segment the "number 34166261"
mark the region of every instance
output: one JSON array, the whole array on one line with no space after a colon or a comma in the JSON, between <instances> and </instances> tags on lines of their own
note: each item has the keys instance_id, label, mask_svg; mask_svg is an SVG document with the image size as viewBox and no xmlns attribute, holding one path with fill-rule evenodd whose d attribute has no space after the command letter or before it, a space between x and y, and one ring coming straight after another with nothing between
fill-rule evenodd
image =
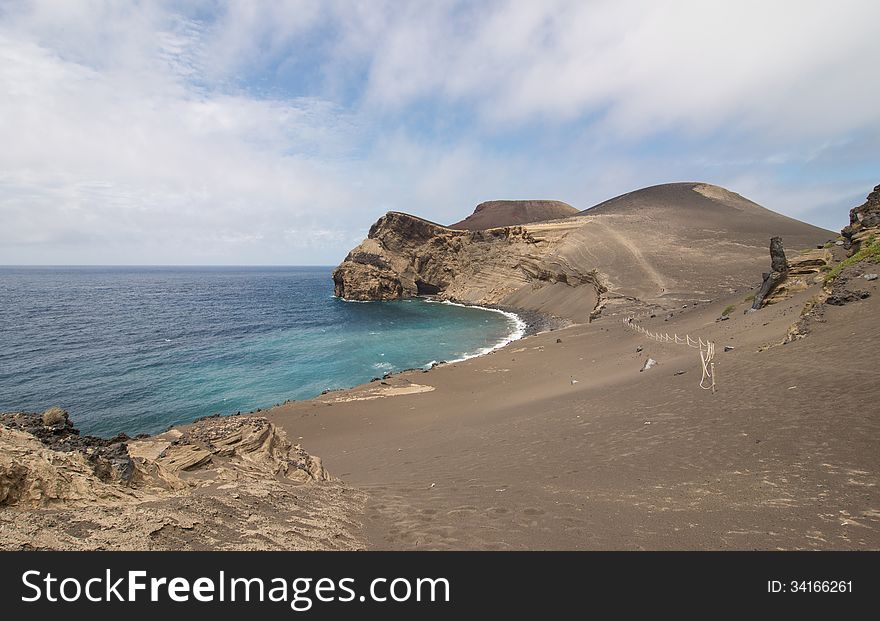
<instances>
[{"instance_id":1,"label":"number 34166261","mask_svg":"<svg viewBox=\"0 0 880 621\"><path fill-rule=\"evenodd\" d=\"M767 584L768 592L773 593L851 593L853 588L852 581L834 580L817 580L809 581L805 580L801 581L796 580L785 582L777 580L769 580Z\"/></svg>"}]
</instances>

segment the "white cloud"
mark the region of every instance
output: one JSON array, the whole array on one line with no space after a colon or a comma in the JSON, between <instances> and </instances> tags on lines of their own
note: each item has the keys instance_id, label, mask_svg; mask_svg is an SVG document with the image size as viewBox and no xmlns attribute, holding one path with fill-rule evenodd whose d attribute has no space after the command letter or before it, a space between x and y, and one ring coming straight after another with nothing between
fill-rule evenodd
<instances>
[{"instance_id":1,"label":"white cloud","mask_svg":"<svg viewBox=\"0 0 880 621\"><path fill-rule=\"evenodd\" d=\"M880 100L880 84L870 78L877 61L875 24L880 16L880 4L864 0L832 2L707 2L703 0L663 2L515 2L488 3L480 10L451 9L438 17L439 9L398 12L381 37L376 37L369 95L371 102L397 108L416 98L438 98L476 103L487 120L502 123L535 119L565 121L590 113L601 113L614 131L628 135L643 135L669 126L689 131L710 131L725 123L777 133L795 132L801 136L828 134L878 124L876 101Z\"/></svg>"},{"instance_id":2,"label":"white cloud","mask_svg":"<svg viewBox=\"0 0 880 621\"><path fill-rule=\"evenodd\" d=\"M816 210L834 209L874 186L880 148L880 83L873 77L877 56L873 27L880 16L880 3L552 2L296 2L242 2L192 3L21 2L0 8L0 263L330 263L338 261L383 210L401 208L446 223L462 218L475 203L492 198L549 197L584 207L636 187L673 180L696 179L720 183L789 214L805 214L829 226L846 215L827 217Z\"/></svg>"},{"instance_id":3,"label":"white cloud","mask_svg":"<svg viewBox=\"0 0 880 621\"><path fill-rule=\"evenodd\" d=\"M119 68L117 56L108 68L99 58L117 48L92 54L91 33L81 41L62 42L64 50L36 44L33 29L53 33L38 14L27 26L0 30L0 139L8 148L0 150L0 201L5 222L0 237L8 254L1 259L12 262L65 261L67 252L93 260L132 261L164 262L189 262L190 251L209 261L283 262L298 251L276 232L287 223L303 225L318 211L337 212L351 201L341 184L332 158L347 155L353 122L329 102L304 98L285 100L261 99L200 89L181 78L180 66L189 64L185 55L172 54L174 62L154 62L150 52ZM106 244L102 252L93 247L96 242ZM250 242L249 255L240 246Z\"/></svg>"}]
</instances>

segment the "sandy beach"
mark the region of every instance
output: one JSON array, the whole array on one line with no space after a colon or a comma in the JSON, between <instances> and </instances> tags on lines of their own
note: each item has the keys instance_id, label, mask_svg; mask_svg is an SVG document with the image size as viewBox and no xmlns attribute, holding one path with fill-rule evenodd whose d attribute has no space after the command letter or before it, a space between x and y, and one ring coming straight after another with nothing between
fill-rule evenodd
<instances>
[{"instance_id":1,"label":"sandy beach","mask_svg":"<svg viewBox=\"0 0 880 621\"><path fill-rule=\"evenodd\" d=\"M748 291L644 321L645 327L716 341L717 393L700 389L701 364L696 350L679 345L656 343L622 325L622 315L608 314L590 323L527 337L489 355L421 372L407 372L347 391L271 409L267 416L310 452L321 456L328 469L368 496L356 535L370 549L875 549L880 547L879 456L875 442L880 426L875 405L880 395L873 369L878 331L877 281L862 284L872 297L841 307L831 306L805 339L764 349L782 341L817 287L746 316ZM727 321L716 322L725 306L737 305ZM659 362L653 369L640 371L648 355Z\"/></svg>"}]
</instances>

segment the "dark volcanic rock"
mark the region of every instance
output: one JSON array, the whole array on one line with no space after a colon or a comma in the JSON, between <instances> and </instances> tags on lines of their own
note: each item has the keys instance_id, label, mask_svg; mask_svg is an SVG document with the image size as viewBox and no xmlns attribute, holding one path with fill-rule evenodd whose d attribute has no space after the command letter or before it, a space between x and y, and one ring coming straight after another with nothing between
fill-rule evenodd
<instances>
[{"instance_id":1,"label":"dark volcanic rock","mask_svg":"<svg viewBox=\"0 0 880 621\"><path fill-rule=\"evenodd\" d=\"M752 305L752 309L760 309L763 305L765 300L781 282L785 280L789 270L789 266L786 258L781 237L776 236L771 238L770 244L771 266L771 272L763 274L763 280L762 287L756 295Z\"/></svg>"},{"instance_id":2,"label":"dark volcanic rock","mask_svg":"<svg viewBox=\"0 0 880 621\"><path fill-rule=\"evenodd\" d=\"M0 413L0 425L13 429L29 433L50 449L61 452L81 451L92 465L96 476L105 481L115 480L126 482L130 480L134 472L134 465L128 453L126 442L131 439L126 435L121 434L109 439L90 436L82 436L70 420L67 412L57 407L52 407L42 414L21 412L7 413Z\"/></svg>"},{"instance_id":3,"label":"dark volcanic rock","mask_svg":"<svg viewBox=\"0 0 880 621\"><path fill-rule=\"evenodd\" d=\"M827 298L826 303L830 305L838 306L842 306L849 303L870 297L870 293L863 290L844 290L842 291L833 293Z\"/></svg>"},{"instance_id":4,"label":"dark volcanic rock","mask_svg":"<svg viewBox=\"0 0 880 621\"><path fill-rule=\"evenodd\" d=\"M130 482L135 472L135 466L128 452L127 443L120 442L103 447L98 447L86 452L88 460L92 465L96 476L104 481L117 481Z\"/></svg>"},{"instance_id":5,"label":"dark volcanic rock","mask_svg":"<svg viewBox=\"0 0 880 621\"><path fill-rule=\"evenodd\" d=\"M861 283L862 285L861 269L859 265L853 265L843 270L840 274L831 284L831 293L824 302L833 306L841 306L871 297L871 293L860 288Z\"/></svg>"},{"instance_id":6,"label":"dark volcanic rock","mask_svg":"<svg viewBox=\"0 0 880 621\"><path fill-rule=\"evenodd\" d=\"M843 229L841 233L846 240L845 245L857 251L860 243L859 237L859 233L872 228L880 227L880 185L877 185L867 197L865 203L850 210L850 224Z\"/></svg>"}]
</instances>

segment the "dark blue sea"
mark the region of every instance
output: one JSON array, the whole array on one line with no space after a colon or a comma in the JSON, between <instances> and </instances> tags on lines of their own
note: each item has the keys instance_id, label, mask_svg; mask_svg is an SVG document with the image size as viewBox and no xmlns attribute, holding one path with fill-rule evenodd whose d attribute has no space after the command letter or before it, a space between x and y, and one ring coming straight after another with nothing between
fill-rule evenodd
<instances>
[{"instance_id":1,"label":"dark blue sea","mask_svg":"<svg viewBox=\"0 0 880 621\"><path fill-rule=\"evenodd\" d=\"M0 267L0 411L40 411L54 404L67 409L81 432L96 435L151 433L206 415L251 411L291 399L311 398L326 389L350 387L387 372L479 355L522 334L522 324L514 315L423 300L357 303L334 299L330 267L177 268L165 267Z\"/></svg>"}]
</instances>

